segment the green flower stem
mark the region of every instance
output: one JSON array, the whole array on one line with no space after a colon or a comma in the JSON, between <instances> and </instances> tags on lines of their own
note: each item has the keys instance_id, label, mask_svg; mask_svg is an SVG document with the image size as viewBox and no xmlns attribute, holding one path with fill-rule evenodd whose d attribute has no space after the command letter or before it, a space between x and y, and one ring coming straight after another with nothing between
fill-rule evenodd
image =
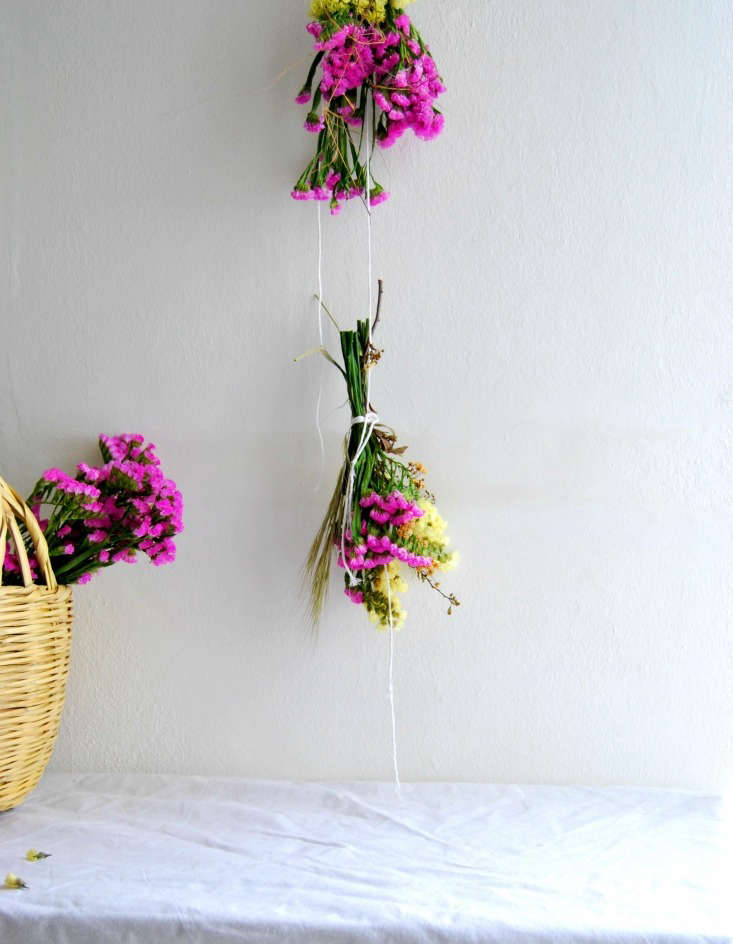
<instances>
[{"instance_id":1,"label":"green flower stem","mask_svg":"<svg viewBox=\"0 0 733 944\"><path fill-rule=\"evenodd\" d=\"M326 50L321 50L314 58L303 87L303 91L311 90L315 73L320 63L324 56Z\"/></svg>"},{"instance_id":2,"label":"green flower stem","mask_svg":"<svg viewBox=\"0 0 733 944\"><path fill-rule=\"evenodd\" d=\"M357 330L339 332L346 375L348 395L353 418L365 416L369 409L369 405L366 401L366 366L365 362L369 344L369 320L357 322ZM355 460L361 444L364 431L363 423L351 425L342 488L345 493L349 475L349 467L353 465L354 480L352 534L359 535L361 527L361 507L359 502L368 489L375 461L381 451L372 432L359 456Z\"/></svg>"},{"instance_id":3,"label":"green flower stem","mask_svg":"<svg viewBox=\"0 0 733 944\"><path fill-rule=\"evenodd\" d=\"M69 559L67 563L59 567L54 566L54 571L58 579L63 575L67 575L84 562L90 561L98 555L99 548L96 546L90 546L80 553ZM86 565L84 568L80 568L83 573L90 568ZM50 552L50 557L58 556Z\"/></svg>"}]
</instances>

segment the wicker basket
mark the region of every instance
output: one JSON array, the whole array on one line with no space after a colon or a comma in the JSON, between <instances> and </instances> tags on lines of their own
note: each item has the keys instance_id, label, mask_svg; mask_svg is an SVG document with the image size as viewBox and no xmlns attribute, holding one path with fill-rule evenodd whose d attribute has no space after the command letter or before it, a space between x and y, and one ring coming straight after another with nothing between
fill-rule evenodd
<instances>
[{"instance_id":1,"label":"wicker basket","mask_svg":"<svg viewBox=\"0 0 733 944\"><path fill-rule=\"evenodd\" d=\"M0 811L9 809L19 804L37 784L50 757L56 736L65 695L71 644L72 592L70 587L58 586L50 563L46 541L34 515L17 493L0 477ZM14 544L19 559L24 586L2 586L6 541L9 536ZM19 524L23 525L34 547L44 585L34 585Z\"/></svg>"}]
</instances>

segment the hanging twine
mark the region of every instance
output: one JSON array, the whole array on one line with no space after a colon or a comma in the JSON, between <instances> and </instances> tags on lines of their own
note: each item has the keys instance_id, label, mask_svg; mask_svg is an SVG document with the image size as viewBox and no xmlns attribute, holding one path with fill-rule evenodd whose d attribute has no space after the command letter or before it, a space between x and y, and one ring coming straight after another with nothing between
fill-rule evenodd
<instances>
[{"instance_id":1,"label":"hanging twine","mask_svg":"<svg viewBox=\"0 0 733 944\"><path fill-rule=\"evenodd\" d=\"M401 783L398 763L395 698L394 687L394 629L392 608L390 578L387 565L383 565L387 590L389 624L389 639L390 643L389 660L388 693L391 715L392 747L394 779L397 795L401 797Z\"/></svg>"},{"instance_id":2,"label":"hanging twine","mask_svg":"<svg viewBox=\"0 0 733 944\"><path fill-rule=\"evenodd\" d=\"M317 212L318 252L317 264L318 296L316 300L318 316L319 343L322 348L324 346L322 304L323 296L323 241L321 203L317 202ZM316 427L320 449L320 463L319 472L314 492L319 492L325 469L325 446L321 420L321 409L323 390L323 366L319 372L318 394L316 406Z\"/></svg>"},{"instance_id":3,"label":"hanging twine","mask_svg":"<svg viewBox=\"0 0 733 944\"><path fill-rule=\"evenodd\" d=\"M365 415L352 418L352 426L361 425L362 429L355 455L349 460L349 467L341 527L341 556L347 577L351 586L357 582L357 578L350 568L346 551L346 531L353 514L355 474L356 466L368 443L375 428L380 422L380 418L371 408L371 370L366 370L366 383ZM391 720L392 752L394 780L397 795L401 797L401 784L398 761L394 680L395 634L388 566L384 564L384 573L387 591L389 626L389 646L388 692ZM368 347L372 348L373 270L373 237L371 191L372 187L371 166L371 152L373 145L373 131L366 134L365 193L367 227ZM322 313L323 293L323 238L320 200L317 204L318 210L318 322L320 347L324 346ZM319 390L316 411L316 422L321 450L321 473L325 462L325 452L320 417L322 387L319 379ZM374 104L371 97L367 104L365 123L368 129L372 129Z\"/></svg>"}]
</instances>

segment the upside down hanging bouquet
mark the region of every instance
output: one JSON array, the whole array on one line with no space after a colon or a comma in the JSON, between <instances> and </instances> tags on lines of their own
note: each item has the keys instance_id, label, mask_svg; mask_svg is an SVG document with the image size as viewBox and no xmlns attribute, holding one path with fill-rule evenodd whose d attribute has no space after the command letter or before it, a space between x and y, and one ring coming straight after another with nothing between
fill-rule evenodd
<instances>
[{"instance_id":1,"label":"upside down hanging bouquet","mask_svg":"<svg viewBox=\"0 0 733 944\"><path fill-rule=\"evenodd\" d=\"M305 83L295 101L310 105L304 128L318 136L315 151L291 193L296 200L329 200L332 214L340 212L343 201L364 196L368 188L371 207L385 201L389 195L373 178L362 153L364 143L369 151L374 142L387 149L410 128L418 138L429 141L441 133L445 121L434 102L445 89L428 47L402 7L411 0L313 0L308 31L314 38L316 54Z\"/></svg>"},{"instance_id":2,"label":"upside down hanging bouquet","mask_svg":"<svg viewBox=\"0 0 733 944\"><path fill-rule=\"evenodd\" d=\"M449 601L448 614L459 602L454 595L444 593L437 578L438 572L451 570L458 562L457 552L450 551L445 522L437 510L434 497L425 489L425 468L419 463L401 461L406 447L398 446L395 432L380 421L369 402L369 373L382 355L372 344L370 321L357 322L357 329L340 331L343 368L326 351L321 351L341 372L346 383L352 418L351 429L345 441L345 456L325 518L313 542L305 568L311 579L311 605L314 622L320 615L328 585L332 558L344 569L345 593L353 603L364 606L371 621L383 628L401 628L407 615L399 595L407 590L404 566Z\"/></svg>"}]
</instances>

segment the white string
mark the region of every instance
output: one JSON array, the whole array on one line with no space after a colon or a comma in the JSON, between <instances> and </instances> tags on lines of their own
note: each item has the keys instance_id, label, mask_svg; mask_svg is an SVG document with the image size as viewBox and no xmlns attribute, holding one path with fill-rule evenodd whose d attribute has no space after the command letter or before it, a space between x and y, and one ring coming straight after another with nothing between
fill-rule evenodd
<instances>
[{"instance_id":1,"label":"white string","mask_svg":"<svg viewBox=\"0 0 733 944\"><path fill-rule=\"evenodd\" d=\"M319 337L320 347L324 346L322 309L323 299L323 241L321 207L321 202L317 200L318 246L317 277L318 281L318 296L317 301ZM314 491L319 492L325 469L325 446L321 420L321 407L323 391L323 365L319 371L319 379L318 394L316 406L316 426L320 448L320 468Z\"/></svg>"},{"instance_id":2,"label":"white string","mask_svg":"<svg viewBox=\"0 0 733 944\"><path fill-rule=\"evenodd\" d=\"M371 174L371 150L373 146L373 138L372 127L374 116L374 101L369 97L365 111L365 120L371 119L367 125L367 139L365 168L366 174L366 195L368 248L368 301L369 344L372 340L372 319L373 297L372 221L371 198L372 181ZM367 396L366 410L370 410L369 396ZM371 372L368 372L367 381L369 387L369 376Z\"/></svg>"},{"instance_id":3,"label":"white string","mask_svg":"<svg viewBox=\"0 0 733 944\"><path fill-rule=\"evenodd\" d=\"M371 437L373 430L380 421L378 416L371 408L371 370L367 368L364 415L352 418L352 426L362 424L362 431L357 449L350 461L341 530L341 556L344 568L352 587L358 580L350 568L346 552L346 528L352 518L356 466ZM370 162L373 143L372 127L374 104L370 98L367 103L365 118L366 127L365 200L367 215L367 254L368 302L367 317L369 350L372 345L373 272L373 242L371 196L372 183ZM398 762L394 684L394 625L389 571L386 564L384 570L387 590L390 642L388 692L391 717L393 770L397 795L401 797L401 785ZM320 205L319 207L319 294L321 294L320 282L321 250ZM352 544L356 544L359 536L352 534ZM321 310L319 301L319 330L321 330ZM321 346L323 341L321 333Z\"/></svg>"},{"instance_id":4,"label":"white string","mask_svg":"<svg viewBox=\"0 0 733 944\"><path fill-rule=\"evenodd\" d=\"M372 424L375 426L381 422L380 417L374 411L370 411L364 416L353 417L351 424L352 426L364 423Z\"/></svg>"},{"instance_id":5,"label":"white string","mask_svg":"<svg viewBox=\"0 0 733 944\"><path fill-rule=\"evenodd\" d=\"M379 421L375 414L371 413L370 401L371 387L371 369L366 369L365 417L356 418L356 422L363 422L362 432L356 452L350 463L341 529L341 557L352 587L358 580L350 569L346 556L345 545L346 541L345 534L349 520L353 518L352 511L355 468L359 459L367 445L375 426ZM367 316L369 349L372 345L373 267L371 201L371 178L370 161L373 138L371 127L373 120L373 102L370 97L367 102L364 119L367 129L366 139L365 186L365 198L367 214L368 294L368 305ZM352 534L352 540L355 544L359 536Z\"/></svg>"},{"instance_id":6,"label":"white string","mask_svg":"<svg viewBox=\"0 0 733 944\"><path fill-rule=\"evenodd\" d=\"M373 137L372 130L374 107L373 99L369 96L365 110L365 120L367 124L366 147L365 176L367 221L368 285L368 307L367 312L368 334L368 344L370 350L372 345L373 271L373 244L371 198L371 151L373 144ZM371 369L366 370L366 401L364 405L365 412L368 416L371 409ZM368 441L374 426L364 438ZM364 424L363 437L367 432L367 425Z\"/></svg>"},{"instance_id":7,"label":"white string","mask_svg":"<svg viewBox=\"0 0 733 944\"><path fill-rule=\"evenodd\" d=\"M368 260L368 339L370 349L372 344L373 274L373 244L371 194L372 185L371 170L371 152L373 145L373 132L374 106L373 99L369 97L365 114L367 123L366 175L367 240ZM384 572L387 589L390 643L388 689L391 718L393 767L395 786L398 797L402 796L398 762L394 684L394 624L392 608L390 577L387 565L384 565ZM363 432L367 432L368 420L373 418L366 440L370 437L378 418L371 410L371 370L367 370L365 414Z\"/></svg>"},{"instance_id":8,"label":"white string","mask_svg":"<svg viewBox=\"0 0 733 944\"><path fill-rule=\"evenodd\" d=\"M323 319L322 315L323 293L323 237L321 207L321 201L316 201L317 207L318 239L318 317L319 339L322 347L324 342L323 333Z\"/></svg>"},{"instance_id":9,"label":"white string","mask_svg":"<svg viewBox=\"0 0 733 944\"><path fill-rule=\"evenodd\" d=\"M358 447L354 457L349 464L349 469L342 521L341 532L341 555L343 564L351 585L357 583L358 579L350 568L346 553L346 531L352 512L356 465L368 442L375 427L379 422L379 418L375 412L367 411L366 415L353 418L352 425L362 424L363 428ZM352 534L352 543L356 544L358 537Z\"/></svg>"},{"instance_id":10,"label":"white string","mask_svg":"<svg viewBox=\"0 0 733 944\"><path fill-rule=\"evenodd\" d=\"M390 579L388 565L384 565L384 571L387 590L389 625L390 651L389 656L389 677L388 690L391 714L392 740L393 766L395 785L398 796L401 796L401 784L398 763L395 698L394 693L394 627L392 607Z\"/></svg>"}]
</instances>

